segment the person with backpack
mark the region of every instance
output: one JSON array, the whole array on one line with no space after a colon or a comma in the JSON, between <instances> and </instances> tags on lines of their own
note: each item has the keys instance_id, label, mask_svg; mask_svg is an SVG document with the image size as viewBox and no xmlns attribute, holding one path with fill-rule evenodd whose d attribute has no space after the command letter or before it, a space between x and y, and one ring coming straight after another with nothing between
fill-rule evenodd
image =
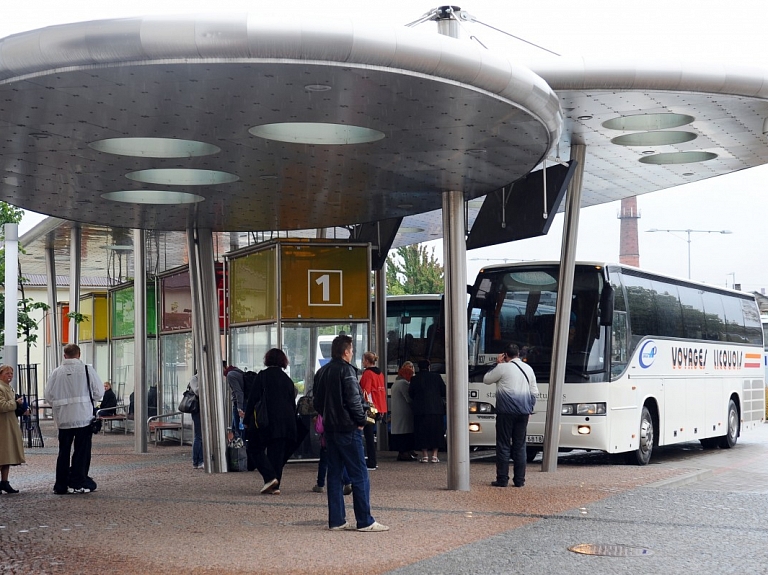
<instances>
[{"instance_id":1,"label":"person with backpack","mask_svg":"<svg viewBox=\"0 0 768 575\"><path fill-rule=\"evenodd\" d=\"M232 438L239 437L242 439L240 431L240 424L244 417L246 401L244 390L245 390L244 381L244 372L240 369L234 366L225 366L224 373L227 384L231 392L231 409L232 413L231 424L231 428Z\"/></svg>"}]
</instances>

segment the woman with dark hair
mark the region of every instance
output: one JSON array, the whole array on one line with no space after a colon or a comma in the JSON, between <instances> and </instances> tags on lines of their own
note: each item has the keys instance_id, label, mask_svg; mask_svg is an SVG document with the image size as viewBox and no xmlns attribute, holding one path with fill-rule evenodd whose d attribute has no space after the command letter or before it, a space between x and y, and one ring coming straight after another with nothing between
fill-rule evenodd
<instances>
[{"instance_id":1,"label":"woman with dark hair","mask_svg":"<svg viewBox=\"0 0 768 575\"><path fill-rule=\"evenodd\" d=\"M287 447L296 440L295 404L296 390L292 380L284 371L288 365L288 359L282 350L274 348L265 353L264 362L266 368L259 372L247 402L245 413L244 425L247 429L248 449L257 469L263 477L264 484L260 491L263 494L280 494L280 485ZM267 417L267 424L260 423L253 413L261 403Z\"/></svg>"}]
</instances>

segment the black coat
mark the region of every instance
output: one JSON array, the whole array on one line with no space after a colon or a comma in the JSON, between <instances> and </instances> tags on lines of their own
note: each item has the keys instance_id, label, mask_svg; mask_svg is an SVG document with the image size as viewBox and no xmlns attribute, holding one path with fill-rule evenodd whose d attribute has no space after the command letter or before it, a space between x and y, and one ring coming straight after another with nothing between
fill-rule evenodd
<instances>
[{"instance_id":1,"label":"black coat","mask_svg":"<svg viewBox=\"0 0 768 575\"><path fill-rule=\"evenodd\" d=\"M115 415L116 411L117 403L117 399L112 389L107 389L104 393L103 397L101 401L99 409L103 410L110 409L110 412L104 412L103 415L109 415L107 416Z\"/></svg>"},{"instance_id":2,"label":"black coat","mask_svg":"<svg viewBox=\"0 0 768 575\"><path fill-rule=\"evenodd\" d=\"M367 421L362 405L362 390L357 379L357 369L342 359L333 359L319 370L315 375L313 391L314 395L313 404L317 412L323 416L323 426L326 431L335 432L349 432L365 425Z\"/></svg>"},{"instance_id":3,"label":"black coat","mask_svg":"<svg viewBox=\"0 0 768 575\"><path fill-rule=\"evenodd\" d=\"M424 370L421 370L412 377L408 390L409 394L412 399L412 410L415 415L441 415L446 413L445 408L446 386L441 376L437 373Z\"/></svg>"},{"instance_id":4,"label":"black coat","mask_svg":"<svg viewBox=\"0 0 768 575\"><path fill-rule=\"evenodd\" d=\"M296 390L292 380L281 368L272 366L266 368L258 373L253 391L251 392L246 405L244 423L248 428L249 436L257 433L261 441L269 439L284 439L292 441L296 439L296 406L295 402ZM254 410L256 402L261 400L264 395L266 399L266 405L269 424L266 429L254 427Z\"/></svg>"}]
</instances>

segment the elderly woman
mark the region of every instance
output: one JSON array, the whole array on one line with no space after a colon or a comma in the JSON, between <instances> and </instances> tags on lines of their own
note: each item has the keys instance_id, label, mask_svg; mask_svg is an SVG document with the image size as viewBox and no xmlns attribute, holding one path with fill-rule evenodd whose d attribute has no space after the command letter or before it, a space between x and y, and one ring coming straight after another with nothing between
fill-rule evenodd
<instances>
[{"instance_id":1,"label":"elderly woman","mask_svg":"<svg viewBox=\"0 0 768 575\"><path fill-rule=\"evenodd\" d=\"M16 398L10 384L14 374L14 368L8 365L1 365L0 371L0 490L10 494L19 492L12 488L9 482L10 466L25 463L22 438L19 423L15 412L16 408L22 404L23 398Z\"/></svg>"},{"instance_id":2,"label":"elderly woman","mask_svg":"<svg viewBox=\"0 0 768 575\"><path fill-rule=\"evenodd\" d=\"M408 392L410 382L415 370L412 362L405 361L398 372L398 378L393 384L391 390L391 426L390 449L398 451L397 461L413 461L417 459L412 452L414 448L414 425L411 398Z\"/></svg>"}]
</instances>

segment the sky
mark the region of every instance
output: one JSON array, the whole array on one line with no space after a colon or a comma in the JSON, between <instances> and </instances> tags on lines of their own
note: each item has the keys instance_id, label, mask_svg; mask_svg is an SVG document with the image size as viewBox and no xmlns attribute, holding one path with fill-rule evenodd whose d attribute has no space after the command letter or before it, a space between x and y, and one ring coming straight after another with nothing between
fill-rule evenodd
<instances>
[{"instance_id":1,"label":"sky","mask_svg":"<svg viewBox=\"0 0 768 575\"><path fill-rule=\"evenodd\" d=\"M563 55L604 55L648 59L671 57L713 63L724 61L768 68L768 38L764 26L766 12L764 0L647 0L639 4L609 0L550 0L545 3L534 0L474 0L459 6L483 23ZM692 230L731 230L731 234L692 232L690 236L691 279L722 286L738 284L746 291L768 290L768 245L765 227L768 216L768 166L763 166L638 197L640 267L685 278L688 274L688 234L645 231L649 229ZM413 22L440 3L421 0L379 2L342 0L323 3L306 0L285 0L279 3L234 0L208 1L136 0L126 3L85 0L28 0L24 2L3 2L0 8L0 37L61 23L156 14L169 14L218 12L256 12L267 17L348 18L398 25ZM577 259L619 261L619 202L583 209L580 220ZM560 259L562 215L557 215L548 236L469 251L467 257L468 282L472 282L481 266L519 260ZM475 36L489 47L521 58L546 55L541 50L479 24L463 24L462 34ZM28 213L19 228L22 234L41 219ZM429 243L442 258L442 241ZM419 25L426 31L435 30L434 22Z\"/></svg>"}]
</instances>

